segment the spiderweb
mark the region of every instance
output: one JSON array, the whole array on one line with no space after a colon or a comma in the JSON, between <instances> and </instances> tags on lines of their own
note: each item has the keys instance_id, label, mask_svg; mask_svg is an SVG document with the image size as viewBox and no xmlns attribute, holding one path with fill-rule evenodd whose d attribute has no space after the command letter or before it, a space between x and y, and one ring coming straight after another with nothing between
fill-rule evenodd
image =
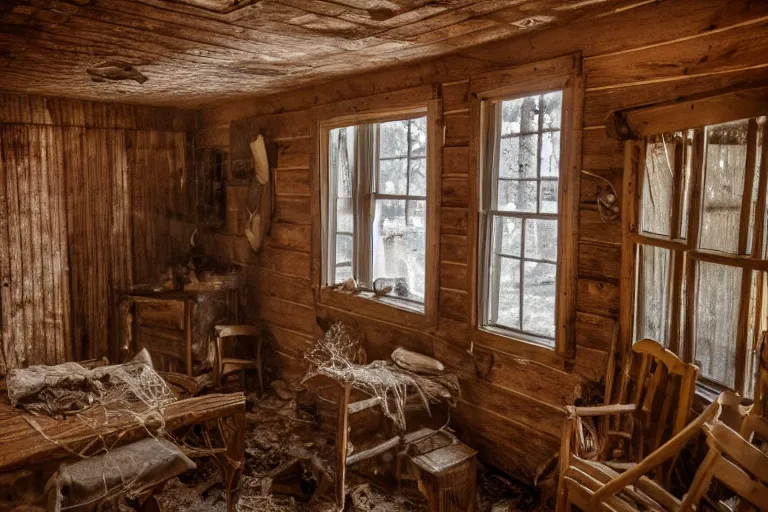
<instances>
[{"instance_id":1,"label":"spiderweb","mask_svg":"<svg viewBox=\"0 0 768 512\"><path fill-rule=\"evenodd\" d=\"M455 407L460 395L458 380L455 375L423 376L401 368L389 361L378 360L365 365L355 363L361 351L359 338L352 335L348 327L341 322L336 322L326 333L304 356L311 366L302 380L302 384L317 375L323 375L345 383L350 383L353 387L374 397L380 398L382 412L388 418L402 431L406 430L405 408L409 393L418 397L427 412L430 413L430 405L444 401Z\"/></svg>"},{"instance_id":2,"label":"spiderweb","mask_svg":"<svg viewBox=\"0 0 768 512\"><path fill-rule=\"evenodd\" d=\"M163 379L153 368L149 353L144 348L131 362L88 369L76 363L66 363L54 366L34 366L24 369L12 369L7 378L8 395L12 404L36 415L46 415L61 419L69 416L96 431L105 427L113 432L136 426L145 430L148 437L154 438L158 447L176 445L165 431L163 409L177 399ZM80 459L99 457L99 463L117 473L118 479L108 483L106 478L92 490L90 504L124 493L129 496L141 491L139 484L142 476L153 470L147 465L127 464L131 460L125 456L111 456L115 441L110 442L107 436L100 435L79 452L66 443L50 436L33 417L24 416L27 423L49 442L56 444ZM93 478L83 473L82 486Z\"/></svg>"}]
</instances>

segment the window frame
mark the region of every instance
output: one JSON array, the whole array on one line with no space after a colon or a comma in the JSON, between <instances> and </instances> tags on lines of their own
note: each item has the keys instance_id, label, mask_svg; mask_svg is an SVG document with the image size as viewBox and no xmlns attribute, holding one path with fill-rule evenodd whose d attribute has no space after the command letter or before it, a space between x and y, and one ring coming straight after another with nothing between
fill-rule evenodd
<instances>
[{"instance_id":1,"label":"window frame","mask_svg":"<svg viewBox=\"0 0 768 512\"><path fill-rule=\"evenodd\" d=\"M321 306L361 314L385 321L401 322L418 329L435 330L437 322L437 278L439 222L438 218L441 156L436 147L441 139L442 125L442 100L428 100L416 104L377 109L349 115L319 117L316 130L319 184L317 195L320 207L319 247L315 249L320 261L313 271L316 290L316 298ZM329 180L329 133L332 129L346 126L379 123L405 119L426 116L427 129L426 164L426 208L425 289L423 305L399 298L387 296L377 298L370 294L363 293L354 295L335 290L326 283L330 267L329 248L330 185ZM363 258L372 258L370 247L371 225L362 231L363 236L353 236L354 251L353 266ZM382 194L364 192L364 198L359 198L361 191L357 190L358 198L353 204L355 218L361 218L363 208L372 213L364 216L372 221L374 196ZM376 179L377 163L369 178ZM359 280L371 279L367 276L358 276ZM360 246L369 248L361 251Z\"/></svg>"},{"instance_id":2,"label":"window frame","mask_svg":"<svg viewBox=\"0 0 768 512\"><path fill-rule=\"evenodd\" d=\"M470 143L470 196L476 199L470 206L470 244L472 248L471 329L474 340L485 346L518 354L546 364L554 364L558 358L575 358L576 269L578 234L578 208L579 202L584 80L581 70L581 54L571 54L566 56L481 75L470 80L470 108L471 126L475 126ZM556 91L562 91L562 105L560 155L560 170L558 192L558 232L554 346L542 344L543 338L484 325L485 298L488 292L485 288L488 270L487 249L489 242L487 191L490 177L486 169L495 167L488 157L495 158L496 139L491 140L489 124L494 114L494 105L500 101Z\"/></svg>"},{"instance_id":3,"label":"window frame","mask_svg":"<svg viewBox=\"0 0 768 512\"><path fill-rule=\"evenodd\" d=\"M700 241L706 164L704 127L768 115L768 86L712 94L702 97L615 112L609 118L608 134L625 141L623 190L621 295L620 300L620 332L622 360L626 362L637 331L637 308L638 252L641 245L668 249L672 256L666 306L671 325L665 327L670 350L680 355L685 362L695 363L696 289L687 291L684 304L682 300L683 287L697 286L698 263L712 263L742 270L739 297L751 297L752 273L757 270L758 282L768 277L768 258L765 252L765 222L760 223L758 211L766 211L766 196L768 192L768 135L764 134L756 203L756 218L750 248L748 236L752 193L755 182L754 170L756 162L748 154L746 158L745 185L739 221L739 240L736 254L700 248ZM674 190L670 215L673 222L669 236L639 232L646 153L646 138L659 134L693 130L691 179L687 233L681 233L678 223L686 190ZM747 364L749 355L755 350L762 336L760 329L755 329L752 340L748 340L751 300L740 300L738 315L734 387L741 394L748 386ZM699 385L718 390L730 389L727 385L699 373ZM756 144L756 123L749 123L748 144ZM760 301L753 303L756 319L762 315ZM675 176L679 174L677 167L683 159L675 157ZM758 284L757 294L762 294L762 287Z\"/></svg>"}]
</instances>

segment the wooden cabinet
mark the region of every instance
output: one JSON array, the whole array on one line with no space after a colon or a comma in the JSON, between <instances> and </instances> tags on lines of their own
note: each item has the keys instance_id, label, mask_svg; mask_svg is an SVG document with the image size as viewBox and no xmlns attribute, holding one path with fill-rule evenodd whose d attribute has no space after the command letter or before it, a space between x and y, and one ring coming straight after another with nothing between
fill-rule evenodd
<instances>
[{"instance_id":1,"label":"wooden cabinet","mask_svg":"<svg viewBox=\"0 0 768 512\"><path fill-rule=\"evenodd\" d=\"M133 293L122 296L120 312L122 326L121 345L119 349L120 359L125 361L145 347L149 352L156 370L181 373L191 376L198 375L210 370L211 355L210 338L214 325L231 323L235 319L233 312L236 307L236 294L232 291L190 293L174 291L151 293Z\"/></svg>"}]
</instances>

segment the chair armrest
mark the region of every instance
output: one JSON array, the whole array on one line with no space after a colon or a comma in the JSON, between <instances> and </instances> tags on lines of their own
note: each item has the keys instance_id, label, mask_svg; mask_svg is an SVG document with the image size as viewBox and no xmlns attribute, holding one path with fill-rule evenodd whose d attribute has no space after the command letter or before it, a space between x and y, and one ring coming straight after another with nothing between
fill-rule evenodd
<instances>
[{"instance_id":1,"label":"chair armrest","mask_svg":"<svg viewBox=\"0 0 768 512\"><path fill-rule=\"evenodd\" d=\"M585 407L569 407L568 410L572 410L574 415L581 417L601 416L633 412L638 408L635 404L616 404L612 405L595 406Z\"/></svg>"},{"instance_id":2,"label":"chair armrest","mask_svg":"<svg viewBox=\"0 0 768 512\"><path fill-rule=\"evenodd\" d=\"M741 437L750 440L754 434L762 440L768 441L768 420L759 416L752 414L748 414L744 420L741 427L740 432Z\"/></svg>"}]
</instances>

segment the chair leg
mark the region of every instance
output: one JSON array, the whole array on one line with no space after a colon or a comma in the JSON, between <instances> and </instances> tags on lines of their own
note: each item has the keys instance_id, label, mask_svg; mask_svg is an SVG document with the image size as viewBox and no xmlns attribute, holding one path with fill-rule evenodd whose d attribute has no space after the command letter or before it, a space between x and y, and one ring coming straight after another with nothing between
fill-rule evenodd
<instances>
[{"instance_id":1,"label":"chair leg","mask_svg":"<svg viewBox=\"0 0 768 512\"><path fill-rule=\"evenodd\" d=\"M263 396L264 392L264 386L262 374L262 366L261 345L261 341L259 341L258 345L256 361L256 365L258 381L259 391L259 397Z\"/></svg>"}]
</instances>

